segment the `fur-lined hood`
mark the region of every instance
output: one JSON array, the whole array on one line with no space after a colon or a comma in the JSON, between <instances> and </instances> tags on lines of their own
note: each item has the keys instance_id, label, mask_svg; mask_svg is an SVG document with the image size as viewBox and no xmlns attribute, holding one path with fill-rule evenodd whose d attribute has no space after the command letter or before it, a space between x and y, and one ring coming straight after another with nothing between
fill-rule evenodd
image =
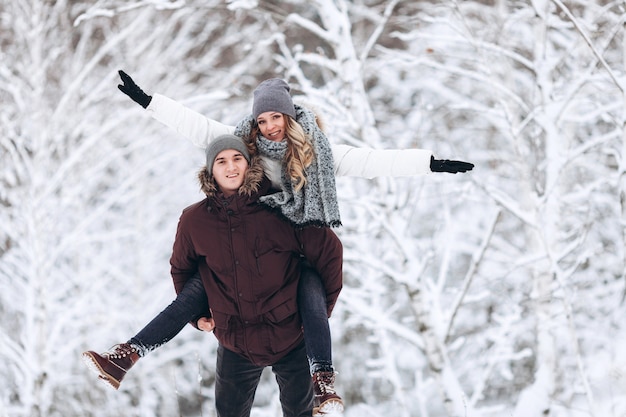
<instances>
[{"instance_id":1,"label":"fur-lined hood","mask_svg":"<svg viewBox=\"0 0 626 417\"><path fill-rule=\"evenodd\" d=\"M249 167L242 185L239 189L238 194L243 196L250 197L260 191L261 186L264 176L264 171L262 163L258 154L251 156ZM217 184L205 165L198 173L198 179L201 187L201 191L209 198L214 198L218 190Z\"/></svg>"}]
</instances>

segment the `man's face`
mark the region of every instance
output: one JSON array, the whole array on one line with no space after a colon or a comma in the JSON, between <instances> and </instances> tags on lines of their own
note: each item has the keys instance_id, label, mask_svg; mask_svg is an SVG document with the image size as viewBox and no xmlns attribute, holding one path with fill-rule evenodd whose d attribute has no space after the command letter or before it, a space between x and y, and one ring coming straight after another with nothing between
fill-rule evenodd
<instances>
[{"instance_id":1,"label":"man's face","mask_svg":"<svg viewBox=\"0 0 626 417\"><path fill-rule=\"evenodd\" d=\"M220 189L225 196L229 196L236 193L243 183L248 167L248 163L245 157L239 151L232 149L228 149L219 153L215 159L212 170L212 174Z\"/></svg>"},{"instance_id":2,"label":"man's face","mask_svg":"<svg viewBox=\"0 0 626 417\"><path fill-rule=\"evenodd\" d=\"M257 117L257 123L262 134L266 139L277 142L281 142L285 138L286 132L286 123L285 116L279 112L264 112Z\"/></svg>"}]
</instances>

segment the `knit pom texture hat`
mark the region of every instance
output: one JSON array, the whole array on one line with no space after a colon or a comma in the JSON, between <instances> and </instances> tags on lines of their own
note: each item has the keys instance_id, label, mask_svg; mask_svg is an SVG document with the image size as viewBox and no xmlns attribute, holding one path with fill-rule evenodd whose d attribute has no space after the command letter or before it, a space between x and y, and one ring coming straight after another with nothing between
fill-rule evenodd
<instances>
[{"instance_id":1,"label":"knit pom texture hat","mask_svg":"<svg viewBox=\"0 0 626 417\"><path fill-rule=\"evenodd\" d=\"M262 81L253 92L253 117L256 120L260 114L267 112L279 112L290 116L295 119L296 117L296 111L290 93L290 88L284 80L275 78Z\"/></svg>"}]
</instances>

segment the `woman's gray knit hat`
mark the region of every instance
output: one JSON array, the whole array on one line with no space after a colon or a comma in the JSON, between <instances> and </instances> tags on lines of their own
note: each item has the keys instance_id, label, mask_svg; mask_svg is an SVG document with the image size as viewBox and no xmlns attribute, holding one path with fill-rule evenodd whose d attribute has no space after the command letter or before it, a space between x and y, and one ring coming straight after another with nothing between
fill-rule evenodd
<instances>
[{"instance_id":1,"label":"woman's gray knit hat","mask_svg":"<svg viewBox=\"0 0 626 417\"><path fill-rule=\"evenodd\" d=\"M296 113L290 92L290 88L284 80L275 78L262 81L253 92L253 116L255 121L260 114L268 111L279 112L290 116L295 119Z\"/></svg>"},{"instance_id":2,"label":"woman's gray knit hat","mask_svg":"<svg viewBox=\"0 0 626 417\"><path fill-rule=\"evenodd\" d=\"M206 149L206 166L209 173L211 176L214 162L219 153L228 149L238 150L246 159L250 163L250 156L247 148L242 139L236 135L228 134L224 134L211 141Z\"/></svg>"}]
</instances>

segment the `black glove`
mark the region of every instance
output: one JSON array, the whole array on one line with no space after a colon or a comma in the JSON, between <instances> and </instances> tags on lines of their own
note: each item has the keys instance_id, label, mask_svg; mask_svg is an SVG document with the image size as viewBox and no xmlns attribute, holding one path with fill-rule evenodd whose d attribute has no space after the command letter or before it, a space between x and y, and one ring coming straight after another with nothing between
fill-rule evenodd
<instances>
[{"instance_id":1,"label":"black glove","mask_svg":"<svg viewBox=\"0 0 626 417\"><path fill-rule=\"evenodd\" d=\"M147 108L151 101L152 96L145 94L139 86L134 82L132 78L123 71L119 70L118 72L124 85L118 85L118 89L128 96L134 101L139 104L144 108Z\"/></svg>"},{"instance_id":2,"label":"black glove","mask_svg":"<svg viewBox=\"0 0 626 417\"><path fill-rule=\"evenodd\" d=\"M430 168L432 172L447 172L455 174L459 172L466 172L472 170L474 166L474 164L462 161L448 160L438 160L431 156Z\"/></svg>"}]
</instances>

